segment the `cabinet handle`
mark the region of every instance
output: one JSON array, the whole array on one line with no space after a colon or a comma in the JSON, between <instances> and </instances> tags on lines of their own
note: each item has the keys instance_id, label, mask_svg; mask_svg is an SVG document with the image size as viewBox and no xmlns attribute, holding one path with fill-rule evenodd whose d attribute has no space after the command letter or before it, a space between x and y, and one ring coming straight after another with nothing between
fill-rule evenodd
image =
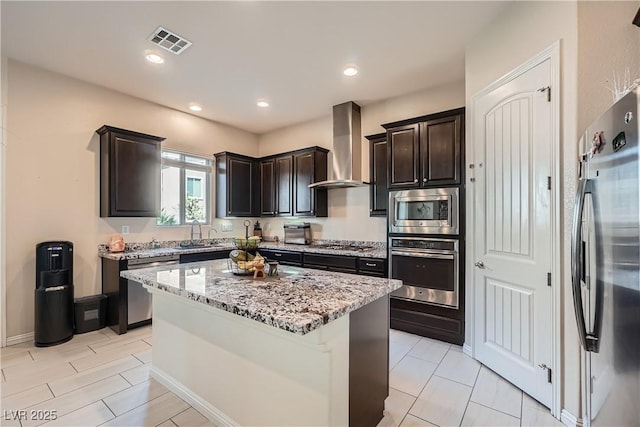
<instances>
[{"instance_id":1,"label":"cabinet handle","mask_svg":"<svg viewBox=\"0 0 640 427\"><path fill-rule=\"evenodd\" d=\"M414 179L414 183L417 183L418 181L418 179Z\"/></svg>"},{"instance_id":2,"label":"cabinet handle","mask_svg":"<svg viewBox=\"0 0 640 427\"><path fill-rule=\"evenodd\" d=\"M368 263L368 262L364 264L367 266L371 267L375 267L378 266L374 263Z\"/></svg>"},{"instance_id":3,"label":"cabinet handle","mask_svg":"<svg viewBox=\"0 0 640 427\"><path fill-rule=\"evenodd\" d=\"M423 178L423 183L426 183L427 182L427 178Z\"/></svg>"},{"instance_id":4,"label":"cabinet handle","mask_svg":"<svg viewBox=\"0 0 640 427\"><path fill-rule=\"evenodd\" d=\"M274 253L275 256L280 257L283 255L279 253Z\"/></svg>"}]
</instances>

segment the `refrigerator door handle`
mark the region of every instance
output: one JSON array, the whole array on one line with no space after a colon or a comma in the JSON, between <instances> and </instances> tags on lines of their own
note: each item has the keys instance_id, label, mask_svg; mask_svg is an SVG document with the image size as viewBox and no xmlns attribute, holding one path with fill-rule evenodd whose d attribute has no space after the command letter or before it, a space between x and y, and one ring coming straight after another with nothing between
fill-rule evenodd
<instances>
[{"instance_id":1,"label":"refrigerator door handle","mask_svg":"<svg viewBox=\"0 0 640 427\"><path fill-rule=\"evenodd\" d=\"M587 351L593 351L597 349L597 338L592 335L587 333L586 324L583 309L583 303L581 285L584 258L583 254L582 235L582 221L586 194L591 194L593 185L592 180L579 180L574 209L573 225L571 247L571 268L572 288L575 314L579 336L583 348Z\"/></svg>"}]
</instances>

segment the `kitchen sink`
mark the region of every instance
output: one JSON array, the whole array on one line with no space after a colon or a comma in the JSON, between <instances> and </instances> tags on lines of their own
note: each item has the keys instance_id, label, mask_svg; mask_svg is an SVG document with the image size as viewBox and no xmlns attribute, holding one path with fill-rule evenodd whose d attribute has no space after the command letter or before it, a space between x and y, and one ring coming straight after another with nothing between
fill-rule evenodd
<instances>
[{"instance_id":1,"label":"kitchen sink","mask_svg":"<svg viewBox=\"0 0 640 427\"><path fill-rule=\"evenodd\" d=\"M229 246L228 244L220 243L183 243L173 249L184 249L182 250L190 249L204 248L215 247L222 247Z\"/></svg>"}]
</instances>

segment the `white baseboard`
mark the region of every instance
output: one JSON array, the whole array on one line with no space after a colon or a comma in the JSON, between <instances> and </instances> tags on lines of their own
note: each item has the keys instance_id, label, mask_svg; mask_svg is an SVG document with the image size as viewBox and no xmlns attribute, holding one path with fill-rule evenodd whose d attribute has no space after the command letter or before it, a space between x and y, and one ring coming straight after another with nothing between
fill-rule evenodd
<instances>
[{"instance_id":1,"label":"white baseboard","mask_svg":"<svg viewBox=\"0 0 640 427\"><path fill-rule=\"evenodd\" d=\"M235 421L223 412L180 383L160 369L152 365L150 372L152 377L187 402L216 425L222 427L236 427L241 425Z\"/></svg>"},{"instance_id":2,"label":"white baseboard","mask_svg":"<svg viewBox=\"0 0 640 427\"><path fill-rule=\"evenodd\" d=\"M565 409L562 409L561 416L561 421L565 426L570 427L582 427L583 425L582 419L577 417L569 412Z\"/></svg>"},{"instance_id":3,"label":"white baseboard","mask_svg":"<svg viewBox=\"0 0 640 427\"><path fill-rule=\"evenodd\" d=\"M463 353L469 356L469 357L473 357L472 354L472 350L471 346L466 343L464 343L463 346Z\"/></svg>"},{"instance_id":4,"label":"white baseboard","mask_svg":"<svg viewBox=\"0 0 640 427\"><path fill-rule=\"evenodd\" d=\"M30 332L24 334L8 337L6 341L6 346L9 346L26 342L33 341L34 339L34 332Z\"/></svg>"}]
</instances>

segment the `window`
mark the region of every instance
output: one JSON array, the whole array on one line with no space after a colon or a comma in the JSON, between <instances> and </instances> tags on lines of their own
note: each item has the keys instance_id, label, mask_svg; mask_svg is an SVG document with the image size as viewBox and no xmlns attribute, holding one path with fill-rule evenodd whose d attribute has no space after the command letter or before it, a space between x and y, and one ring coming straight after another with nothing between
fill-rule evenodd
<instances>
[{"instance_id":1,"label":"window","mask_svg":"<svg viewBox=\"0 0 640 427\"><path fill-rule=\"evenodd\" d=\"M210 200L211 192L210 187L212 160L208 158L189 155L173 151L162 151L161 185L161 213L157 220L157 225L176 225L187 224L197 220L202 223L209 223L211 216Z\"/></svg>"}]
</instances>

